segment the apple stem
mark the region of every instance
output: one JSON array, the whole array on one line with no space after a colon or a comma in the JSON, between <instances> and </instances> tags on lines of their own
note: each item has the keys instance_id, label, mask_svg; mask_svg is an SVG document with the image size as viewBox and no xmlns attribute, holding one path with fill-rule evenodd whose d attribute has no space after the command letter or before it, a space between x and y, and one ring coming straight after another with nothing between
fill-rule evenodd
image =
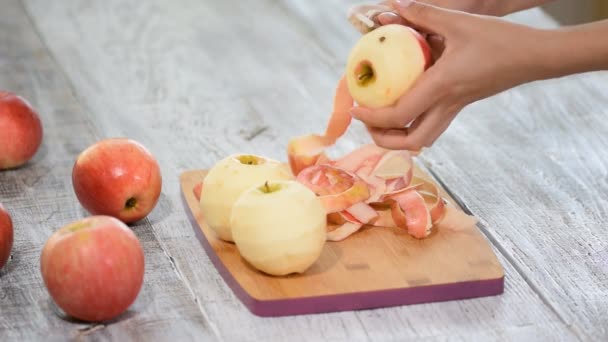
<instances>
[{"instance_id":1,"label":"apple stem","mask_svg":"<svg viewBox=\"0 0 608 342\"><path fill-rule=\"evenodd\" d=\"M359 85L364 86L368 84L373 81L374 77L375 76L374 71L371 65L368 61L363 61L365 62L360 63L355 72Z\"/></svg>"},{"instance_id":2,"label":"apple stem","mask_svg":"<svg viewBox=\"0 0 608 342\"><path fill-rule=\"evenodd\" d=\"M265 187L265 191L266 193L270 193L271 191L270 187L269 186L268 181L266 181L264 185Z\"/></svg>"}]
</instances>

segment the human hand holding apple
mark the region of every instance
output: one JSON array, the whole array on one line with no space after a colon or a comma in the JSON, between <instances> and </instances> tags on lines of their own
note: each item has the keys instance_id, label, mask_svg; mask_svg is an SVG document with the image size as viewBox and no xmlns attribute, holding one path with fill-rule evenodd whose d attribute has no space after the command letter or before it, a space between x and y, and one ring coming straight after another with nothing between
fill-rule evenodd
<instances>
[{"instance_id":1,"label":"human hand holding apple","mask_svg":"<svg viewBox=\"0 0 608 342\"><path fill-rule=\"evenodd\" d=\"M38 114L34 108L23 98L15 94L5 91L0 91L0 169L9 169L16 168L23 165L33 157L38 150L41 144L43 136L43 128Z\"/></svg>"},{"instance_id":2,"label":"human hand holding apple","mask_svg":"<svg viewBox=\"0 0 608 342\"><path fill-rule=\"evenodd\" d=\"M154 209L160 196L162 185L162 178L159 165L153 155L141 144L133 140L125 138L112 138L99 141L81 152L73 166L72 181L76 196L84 208L94 215L109 215L117 218L126 223L135 222L145 217Z\"/></svg>"},{"instance_id":3,"label":"human hand holding apple","mask_svg":"<svg viewBox=\"0 0 608 342\"><path fill-rule=\"evenodd\" d=\"M416 1L392 1L387 3L411 26L434 37L429 43L437 57L431 67L423 73L411 84L412 78L401 78L401 88L408 88L393 104L387 100L384 106L372 103L351 108L351 115L365 124L376 144L389 149L404 149L416 151L429 146L441 135L464 106L517 85L545 77L546 68L538 57L542 52L538 42L546 39L542 30L511 23L492 17L487 17L442 9ZM381 70L389 79L394 68L400 68L398 61L393 59L391 66L376 70L377 81L382 79ZM414 70L420 70L419 63L403 59L401 63ZM355 73L349 68L346 75L352 78ZM374 34L384 26L367 34ZM410 42L412 49L417 44Z\"/></svg>"},{"instance_id":4,"label":"human hand holding apple","mask_svg":"<svg viewBox=\"0 0 608 342\"><path fill-rule=\"evenodd\" d=\"M144 256L142 248L136 236L128 226L116 218L108 216L92 216L68 224L52 234L43 247L40 263L41 272L46 288L57 305L70 316L85 321L103 321L111 319L123 313L135 300L142 286L144 274Z\"/></svg>"},{"instance_id":5,"label":"human hand holding apple","mask_svg":"<svg viewBox=\"0 0 608 342\"><path fill-rule=\"evenodd\" d=\"M10 256L13 244L14 235L13 226L12 220L7 210L0 204L0 269L2 269L6 264Z\"/></svg>"}]
</instances>

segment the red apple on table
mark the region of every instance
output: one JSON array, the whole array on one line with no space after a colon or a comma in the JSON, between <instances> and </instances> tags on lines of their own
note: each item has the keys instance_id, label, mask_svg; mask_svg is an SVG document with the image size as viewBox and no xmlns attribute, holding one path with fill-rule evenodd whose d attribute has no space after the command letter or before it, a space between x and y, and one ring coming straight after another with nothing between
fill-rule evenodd
<instances>
[{"instance_id":1,"label":"red apple on table","mask_svg":"<svg viewBox=\"0 0 608 342\"><path fill-rule=\"evenodd\" d=\"M125 311L135 300L142 286L144 274L144 253L139 241L131 229L118 219L108 216L93 216L70 223L52 234L43 247L40 264L42 276L45 285L54 302L68 315L84 321L105 321L116 317Z\"/></svg>"},{"instance_id":2,"label":"red apple on table","mask_svg":"<svg viewBox=\"0 0 608 342\"><path fill-rule=\"evenodd\" d=\"M4 267L10 256L12 248L13 242L13 225L12 220L8 212L0 203L0 270Z\"/></svg>"},{"instance_id":3,"label":"red apple on table","mask_svg":"<svg viewBox=\"0 0 608 342\"><path fill-rule=\"evenodd\" d=\"M415 82L431 64L432 60L430 47L422 35L413 29L404 25L390 24L378 28L362 36L351 50L346 65L345 75L350 94L359 105L374 108L389 106L393 104L412 87Z\"/></svg>"},{"instance_id":4,"label":"red apple on table","mask_svg":"<svg viewBox=\"0 0 608 342\"><path fill-rule=\"evenodd\" d=\"M38 114L26 100L19 96L7 91L0 91L0 169L9 169L16 168L24 164L34 156L42 142L43 132L42 125Z\"/></svg>"},{"instance_id":5,"label":"red apple on table","mask_svg":"<svg viewBox=\"0 0 608 342\"><path fill-rule=\"evenodd\" d=\"M153 155L141 144L133 140L125 138L112 138L99 141L83 151L78 157L73 167L72 176L72 181L76 196L84 208L94 215L107 215L115 217L126 223L132 223L145 217L155 208L161 192L162 180L159 166Z\"/></svg>"}]
</instances>

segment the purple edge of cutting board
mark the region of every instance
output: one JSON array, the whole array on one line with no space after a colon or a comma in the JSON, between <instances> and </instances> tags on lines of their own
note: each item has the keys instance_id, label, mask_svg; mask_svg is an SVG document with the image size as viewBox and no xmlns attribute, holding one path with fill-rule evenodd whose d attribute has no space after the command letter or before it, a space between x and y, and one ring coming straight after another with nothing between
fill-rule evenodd
<instances>
[{"instance_id":1,"label":"purple edge of cutting board","mask_svg":"<svg viewBox=\"0 0 608 342\"><path fill-rule=\"evenodd\" d=\"M188 217L197 236L207 254L226 283L236 296L253 314L263 317L272 317L345 311L369 309L387 307L474 298L502 294L504 290L504 276L494 279L425 286L343 294L278 300L259 300L249 295L232 275L223 263L203 233L188 204L183 191L181 191L183 202L186 208Z\"/></svg>"}]
</instances>

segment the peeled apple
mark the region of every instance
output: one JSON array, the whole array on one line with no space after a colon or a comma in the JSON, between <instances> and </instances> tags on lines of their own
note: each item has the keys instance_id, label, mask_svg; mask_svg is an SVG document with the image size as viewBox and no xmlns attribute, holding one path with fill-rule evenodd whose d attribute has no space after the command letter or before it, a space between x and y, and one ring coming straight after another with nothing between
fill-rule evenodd
<instances>
[{"instance_id":1,"label":"peeled apple","mask_svg":"<svg viewBox=\"0 0 608 342\"><path fill-rule=\"evenodd\" d=\"M254 185L262 184L267 181L278 180L288 180L294 178L288 167L275 160L256 155L234 154L220 161L211 168L203 181L199 205L202 213L210 229L214 231L219 238L225 241L233 242L230 224L231 212L234 204L243 192Z\"/></svg>"},{"instance_id":2,"label":"peeled apple","mask_svg":"<svg viewBox=\"0 0 608 342\"><path fill-rule=\"evenodd\" d=\"M382 26L362 36L350 51L347 61L346 70L346 80L350 94L359 105L374 108L389 106L393 104L412 87L415 82L431 64L431 50L428 44L421 34L409 27L397 24L391 24Z\"/></svg>"},{"instance_id":3,"label":"peeled apple","mask_svg":"<svg viewBox=\"0 0 608 342\"><path fill-rule=\"evenodd\" d=\"M271 275L279 276L295 273L303 273L319 258L326 240L326 212L321 202L314 192L295 180L273 181L251 188L242 194L233 207L230 222L233 238L241 256L257 269Z\"/></svg>"}]
</instances>

